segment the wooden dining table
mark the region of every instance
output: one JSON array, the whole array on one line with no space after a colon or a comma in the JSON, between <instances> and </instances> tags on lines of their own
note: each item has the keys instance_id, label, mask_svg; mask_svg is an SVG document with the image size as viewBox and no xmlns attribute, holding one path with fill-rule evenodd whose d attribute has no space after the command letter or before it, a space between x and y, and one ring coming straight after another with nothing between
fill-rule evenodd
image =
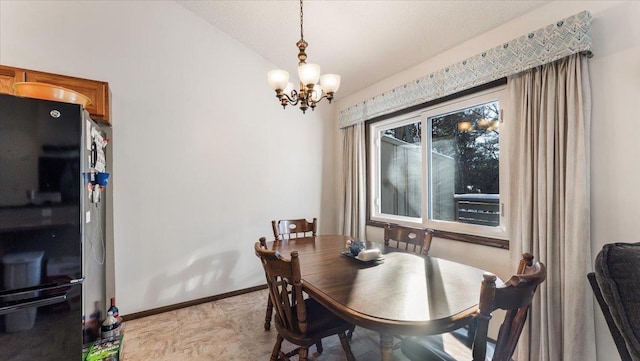
<instances>
[{"instance_id":1,"label":"wooden dining table","mask_svg":"<svg viewBox=\"0 0 640 361\"><path fill-rule=\"evenodd\" d=\"M346 242L352 237L334 235L323 235L272 242L268 244L269 249L278 251L288 258L291 251L298 251L304 290L313 298L340 317L360 327L376 331L380 334L381 357L383 361L392 361L393 335L430 335L446 333L467 325L473 320L478 303L483 270L467 265L429 256L423 256L399 250L380 243L365 241L367 249L377 248L383 253L383 259L375 262L364 262L341 254L345 249Z\"/></svg>"}]
</instances>

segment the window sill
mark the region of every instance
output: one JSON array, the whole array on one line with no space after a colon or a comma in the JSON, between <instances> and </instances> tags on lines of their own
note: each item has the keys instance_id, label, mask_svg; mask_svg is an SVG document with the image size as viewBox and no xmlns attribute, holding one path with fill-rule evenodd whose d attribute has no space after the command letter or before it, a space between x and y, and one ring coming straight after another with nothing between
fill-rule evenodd
<instances>
[{"instance_id":1,"label":"window sill","mask_svg":"<svg viewBox=\"0 0 640 361\"><path fill-rule=\"evenodd\" d=\"M509 250L509 241L504 239L493 238L459 233L444 231L434 230L432 231L434 232L433 237L441 238L480 245ZM368 226L377 227L383 228L387 222L369 221L367 223Z\"/></svg>"}]
</instances>

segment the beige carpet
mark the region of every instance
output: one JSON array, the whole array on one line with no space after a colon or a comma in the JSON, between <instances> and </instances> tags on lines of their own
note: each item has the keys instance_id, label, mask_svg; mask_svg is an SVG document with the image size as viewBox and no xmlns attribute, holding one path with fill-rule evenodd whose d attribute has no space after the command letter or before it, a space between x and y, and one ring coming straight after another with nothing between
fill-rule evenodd
<instances>
[{"instance_id":1,"label":"beige carpet","mask_svg":"<svg viewBox=\"0 0 640 361\"><path fill-rule=\"evenodd\" d=\"M146 361L247 360L261 360L268 361L276 338L275 326L269 332L263 329L267 295L267 290L263 290L242 295L130 321L125 322L124 353L124 361ZM357 327L350 344L357 361L380 361L379 338L376 332ZM323 340L324 352L318 356L314 346L310 349L310 360L327 361L341 361L347 359L336 335ZM471 360L470 352L453 337L445 334L444 343L448 352L458 355L461 360ZM401 361L409 360L398 350L394 352L394 360ZM285 341L283 351L291 350L295 347ZM296 355L291 360L298 360Z\"/></svg>"}]
</instances>

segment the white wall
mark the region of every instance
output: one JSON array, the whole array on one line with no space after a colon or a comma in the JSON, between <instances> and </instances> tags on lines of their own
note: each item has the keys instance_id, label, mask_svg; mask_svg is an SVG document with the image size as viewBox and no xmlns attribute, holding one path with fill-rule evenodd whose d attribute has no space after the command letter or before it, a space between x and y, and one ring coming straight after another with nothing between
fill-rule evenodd
<instances>
[{"instance_id":1,"label":"white wall","mask_svg":"<svg viewBox=\"0 0 640 361\"><path fill-rule=\"evenodd\" d=\"M108 81L112 92L112 178L108 190L113 200L113 264L107 268L115 272L115 294L122 314L128 314L263 284L264 275L252 249L259 237L271 235L270 220L280 218L319 217L321 231L335 229L332 180L333 158L325 155L323 149L332 149L332 123L323 120L322 110L304 115L297 109L281 109L266 81L266 72L275 66L175 3L164 1L114 1L110 2L70 1L0 1L0 64Z\"/></svg>"},{"instance_id":2,"label":"white wall","mask_svg":"<svg viewBox=\"0 0 640 361\"><path fill-rule=\"evenodd\" d=\"M583 10L589 10L593 16L592 35L595 56L590 60L590 69L592 96L591 192L592 240L585 240L585 247L591 246L594 258L605 243L620 241L633 242L640 241L636 230L638 219L636 207L640 202L640 192L635 188L640 182L640 167L637 161L640 157L640 129L638 125L637 108L640 95L640 2L570 1L555 1L460 45L348 97L338 100L338 111L383 92L486 50ZM509 252L451 241L436 239L432 245L432 254L442 257L476 265L505 277L512 272L514 266L509 263ZM605 361L616 359L618 354L600 310L596 303L595 310L598 360ZM379 229L368 227L367 238L381 240L384 233ZM569 295L573 297L593 297L589 295ZM341 139L341 133L334 131L337 139Z\"/></svg>"}]
</instances>

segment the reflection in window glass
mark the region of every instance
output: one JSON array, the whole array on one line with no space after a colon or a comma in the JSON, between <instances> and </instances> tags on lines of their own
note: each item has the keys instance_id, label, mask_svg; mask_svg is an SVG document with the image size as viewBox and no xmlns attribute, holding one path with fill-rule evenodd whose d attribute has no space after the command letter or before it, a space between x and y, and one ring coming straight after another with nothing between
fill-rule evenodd
<instances>
[{"instance_id":1,"label":"reflection in window glass","mask_svg":"<svg viewBox=\"0 0 640 361\"><path fill-rule=\"evenodd\" d=\"M422 177L422 164L421 123L418 122L380 131L379 165L380 169L380 211L384 214L400 216L421 217Z\"/></svg>"},{"instance_id":2,"label":"reflection in window glass","mask_svg":"<svg viewBox=\"0 0 640 361\"><path fill-rule=\"evenodd\" d=\"M452 221L491 226L500 226L499 201L499 103L496 101L428 118L431 136L430 149L430 218L436 220Z\"/></svg>"}]
</instances>

